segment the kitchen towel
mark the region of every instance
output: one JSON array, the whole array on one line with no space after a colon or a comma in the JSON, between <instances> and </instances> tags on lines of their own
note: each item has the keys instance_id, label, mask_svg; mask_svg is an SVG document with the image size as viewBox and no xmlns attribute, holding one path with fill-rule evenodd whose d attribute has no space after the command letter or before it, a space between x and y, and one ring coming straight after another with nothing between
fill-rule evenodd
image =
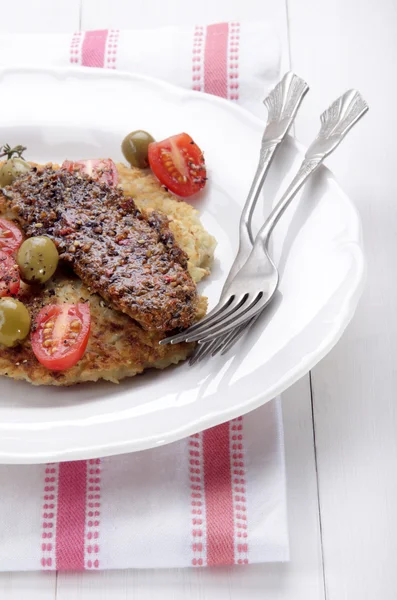
<instances>
[{"instance_id":1,"label":"kitchen towel","mask_svg":"<svg viewBox=\"0 0 397 600\"><path fill-rule=\"evenodd\" d=\"M226 565L273 561L284 561L288 559L283 442L279 400L275 400L249 414L169 445L122 456L46 465L0 466L0 570L82 570Z\"/></svg>"},{"instance_id":2,"label":"kitchen towel","mask_svg":"<svg viewBox=\"0 0 397 600\"><path fill-rule=\"evenodd\" d=\"M288 560L288 545L283 438L280 400L276 399L251 413L166 446L127 455L57 464L18 466L0 466L0 570L89 570L121 568L195 567ZM270 25L232 22L193 27L129 31L107 30L80 32L68 35L38 35L0 34L0 41L6 50L0 60L0 66L75 66L108 68L150 75L187 88L222 96L265 118L262 100L279 78L280 53L277 35Z\"/></svg>"},{"instance_id":3,"label":"kitchen towel","mask_svg":"<svg viewBox=\"0 0 397 600\"><path fill-rule=\"evenodd\" d=\"M104 30L81 32L70 34L22 34L0 33L0 47L4 49L0 56L0 67L27 66L66 67L72 65L122 70L159 78L183 87L218 95L237 102L260 117L265 118L265 111L262 101L265 95L277 81L279 75L281 55L279 38L273 25L264 23L241 23L234 22L191 27L170 27L147 30Z\"/></svg>"}]
</instances>

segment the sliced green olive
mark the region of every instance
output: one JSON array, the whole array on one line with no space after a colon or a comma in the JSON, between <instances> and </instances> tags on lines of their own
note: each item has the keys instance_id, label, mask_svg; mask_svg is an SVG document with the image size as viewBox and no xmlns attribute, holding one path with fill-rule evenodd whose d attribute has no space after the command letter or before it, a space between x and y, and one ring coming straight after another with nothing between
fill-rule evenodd
<instances>
[{"instance_id":1,"label":"sliced green olive","mask_svg":"<svg viewBox=\"0 0 397 600\"><path fill-rule=\"evenodd\" d=\"M22 341L26 338L30 331L31 319L28 311L24 305L19 301L13 298L5 297L0 299L0 344L7 347L11 347Z\"/></svg>"},{"instance_id":2,"label":"sliced green olive","mask_svg":"<svg viewBox=\"0 0 397 600\"><path fill-rule=\"evenodd\" d=\"M27 282L34 282L43 283L50 279L55 272L58 264L59 257L57 249L52 240L44 236L38 236L29 238L23 242L18 251L16 259L19 267L22 279Z\"/></svg>"},{"instance_id":3,"label":"sliced green olive","mask_svg":"<svg viewBox=\"0 0 397 600\"><path fill-rule=\"evenodd\" d=\"M4 187L10 185L19 177L25 174L30 171L31 167L28 163L21 158L14 158L5 162L0 169L0 187Z\"/></svg>"},{"instance_id":4,"label":"sliced green olive","mask_svg":"<svg viewBox=\"0 0 397 600\"><path fill-rule=\"evenodd\" d=\"M124 139L122 143L122 151L126 159L130 164L132 166L140 168L147 168L149 164L148 159L148 145L156 140L147 132L142 130L138 130L128 134Z\"/></svg>"}]
</instances>

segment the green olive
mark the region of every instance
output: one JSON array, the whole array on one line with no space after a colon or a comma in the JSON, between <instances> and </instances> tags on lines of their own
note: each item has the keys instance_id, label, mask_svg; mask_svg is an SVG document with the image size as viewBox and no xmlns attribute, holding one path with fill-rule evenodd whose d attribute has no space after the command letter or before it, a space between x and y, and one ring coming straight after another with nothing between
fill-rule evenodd
<instances>
[{"instance_id":1,"label":"green olive","mask_svg":"<svg viewBox=\"0 0 397 600\"><path fill-rule=\"evenodd\" d=\"M156 140L147 132L142 130L138 130L128 134L124 139L122 143L122 151L126 159L130 164L132 166L140 168L147 168L149 164L148 159L148 145Z\"/></svg>"},{"instance_id":2,"label":"green olive","mask_svg":"<svg viewBox=\"0 0 397 600\"><path fill-rule=\"evenodd\" d=\"M26 307L19 301L10 297L4 297L0 299L0 344L7 347L11 347L24 340L29 333L30 329L31 321L29 313Z\"/></svg>"},{"instance_id":3,"label":"green olive","mask_svg":"<svg viewBox=\"0 0 397 600\"><path fill-rule=\"evenodd\" d=\"M20 247L17 254L17 263L19 267L22 279L28 282L34 282L43 283L50 279L55 272L57 267L59 258L57 249L52 240L44 236L32 237L24 241Z\"/></svg>"},{"instance_id":4,"label":"green olive","mask_svg":"<svg viewBox=\"0 0 397 600\"><path fill-rule=\"evenodd\" d=\"M5 162L0 169L0 187L4 187L10 185L19 177L25 174L30 171L31 167L28 163L21 158L14 158Z\"/></svg>"}]
</instances>

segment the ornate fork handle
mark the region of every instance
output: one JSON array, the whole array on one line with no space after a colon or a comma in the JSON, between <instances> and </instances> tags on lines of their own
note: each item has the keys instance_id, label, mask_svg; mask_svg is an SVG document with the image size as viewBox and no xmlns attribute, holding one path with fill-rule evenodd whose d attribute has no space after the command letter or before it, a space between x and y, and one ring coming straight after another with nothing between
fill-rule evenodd
<instances>
[{"instance_id":1,"label":"ornate fork handle","mask_svg":"<svg viewBox=\"0 0 397 600\"><path fill-rule=\"evenodd\" d=\"M267 247L271 233L280 218L294 197L310 176L319 166L330 153L334 151L351 128L367 111L368 107L360 93L354 90L349 90L332 104L321 116L321 128L316 138L307 151L304 159L298 172L260 230L253 246L260 244Z\"/></svg>"},{"instance_id":2,"label":"ornate fork handle","mask_svg":"<svg viewBox=\"0 0 397 600\"><path fill-rule=\"evenodd\" d=\"M240 219L240 239L239 250L224 286L225 289L249 256L252 248L253 240L251 225L252 217L258 198L269 168L278 146L283 140L291 126L304 96L309 89L306 82L290 71L283 78L264 101L264 103L268 110L268 121L263 135L258 166L246 201Z\"/></svg>"}]
</instances>

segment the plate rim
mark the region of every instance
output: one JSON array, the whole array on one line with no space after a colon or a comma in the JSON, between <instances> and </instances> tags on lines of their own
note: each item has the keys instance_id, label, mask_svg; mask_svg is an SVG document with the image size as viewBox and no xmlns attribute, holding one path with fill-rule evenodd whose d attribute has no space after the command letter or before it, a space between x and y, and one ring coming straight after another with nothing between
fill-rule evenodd
<instances>
[{"instance_id":1,"label":"plate rim","mask_svg":"<svg viewBox=\"0 0 397 600\"><path fill-rule=\"evenodd\" d=\"M313 352L305 355L300 363L286 373L281 383L266 391L249 396L249 400L242 401L226 409L207 413L198 419L194 417L182 426L142 438L126 439L116 442L92 445L88 443L84 448L76 447L67 449L39 452L30 447L24 451L10 453L0 447L0 464L40 464L48 461L77 460L130 453L168 444L189 436L209 427L213 427L254 410L279 395L312 369L336 345L354 314L365 285L366 271L360 216L356 206L339 184L331 171L324 165L320 168L327 173L329 181L336 189L338 194L351 213L351 229L355 231L356 237L348 243L355 245L354 260L355 271L347 294L337 316L333 321L329 334ZM160 87L179 97L194 97L197 101L198 93L150 76L127 72L85 67L19 67L0 67L0 81L8 75L16 74L20 75L36 73L48 74L56 78L79 77L79 76L123 79L146 82L152 86ZM202 101L218 105L238 115L257 127L264 128L265 123L246 109L223 98L200 92ZM296 152L304 153L306 147L290 135L289 139Z\"/></svg>"}]
</instances>

